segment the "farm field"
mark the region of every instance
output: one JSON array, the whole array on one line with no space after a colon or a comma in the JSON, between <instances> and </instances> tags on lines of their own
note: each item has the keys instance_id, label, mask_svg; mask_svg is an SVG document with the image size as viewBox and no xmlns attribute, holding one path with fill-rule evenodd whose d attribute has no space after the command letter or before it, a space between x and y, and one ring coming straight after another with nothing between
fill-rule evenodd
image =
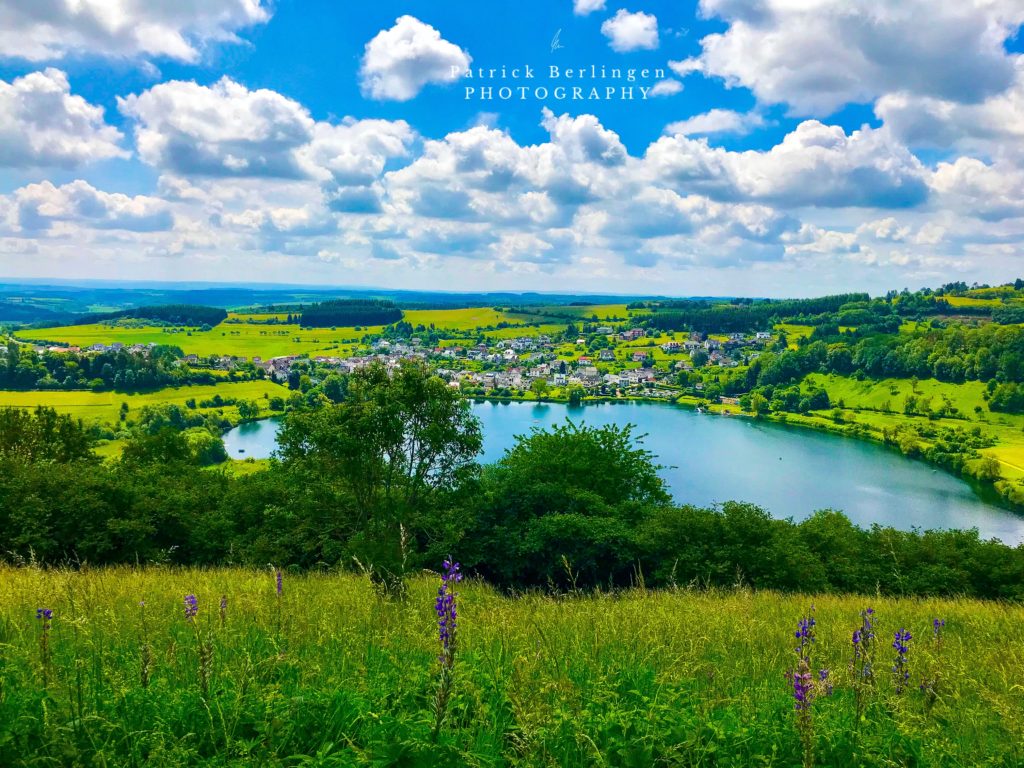
<instances>
[{"instance_id":1,"label":"farm field","mask_svg":"<svg viewBox=\"0 0 1024 768\"><path fill-rule=\"evenodd\" d=\"M93 324L18 331L14 335L21 340L63 343L85 347L98 343L108 344L118 342L128 345L153 343L178 345L185 354L209 355L228 355L269 358L283 355L312 354L345 355L351 353L365 335L381 332L382 326L365 327L360 330L345 327L304 329L297 324L266 324L250 320L268 317L287 317L287 315L255 315L245 313L228 315L230 320L207 331L192 329L186 332L158 326L124 327L102 324ZM504 322L517 326L538 321L537 317L496 312L491 307L447 310L408 310L403 318L414 326L434 324L438 328L448 330L471 330ZM545 323L541 326L515 327L486 332L489 337L500 338L561 332L566 327L563 323Z\"/></svg>"},{"instance_id":2,"label":"farm field","mask_svg":"<svg viewBox=\"0 0 1024 768\"><path fill-rule=\"evenodd\" d=\"M51 407L58 411L83 420L87 424L95 423L113 425L118 422L121 402L127 402L130 410L129 415L147 405L173 403L184 407L185 401L193 397L198 401L211 398L218 394L223 398L241 399L257 401L267 413L266 399L275 396L287 397L290 391L284 386L263 380L242 382L226 382L214 385L200 385L161 389L157 391L133 394L109 391L102 392L80 391L0 391L0 407L14 407L32 409L40 405ZM237 418L237 409L233 406L223 406L224 413ZM197 408L201 412L207 409Z\"/></svg>"},{"instance_id":3,"label":"farm field","mask_svg":"<svg viewBox=\"0 0 1024 768\"><path fill-rule=\"evenodd\" d=\"M146 344L151 343L177 345L186 354L196 354L201 356L226 355L269 358L278 356L304 354L343 354L366 334L380 331L381 327L367 327L360 331L350 328L328 329L302 329L297 325L270 325L255 323L223 323L206 332L194 328L186 333L170 328L153 326L130 328L101 324L82 325L18 331L14 335L21 340L39 340L64 343L85 347L98 343Z\"/></svg>"},{"instance_id":4,"label":"farm field","mask_svg":"<svg viewBox=\"0 0 1024 768\"><path fill-rule=\"evenodd\" d=\"M0 634L4 649L0 681L0 765L23 766L51 763L125 765L508 765L513 766L800 765L802 751L787 672L795 666L794 631L813 603L816 622L812 665L828 669L833 692L815 700L809 741L819 765L1016 766L1024 759L1024 607L971 601L787 595L763 592L637 591L608 595L508 598L473 580L459 584L457 641L451 699L435 742L432 737L439 648L434 604L439 580L426 575L412 579L407 601L381 600L364 578L353 575L284 575L280 600L270 571L147 567L68 571L0 568ZM877 681L869 688L859 722L852 685L850 636L866 607L875 609ZM891 672L893 632L910 630L907 690L897 693ZM193 626L184 616L183 597L195 594L198 609ZM54 611L44 646L39 606ZM933 619L945 620L941 647L933 641ZM934 697L918 689L921 681L937 679Z\"/></svg>"}]
</instances>

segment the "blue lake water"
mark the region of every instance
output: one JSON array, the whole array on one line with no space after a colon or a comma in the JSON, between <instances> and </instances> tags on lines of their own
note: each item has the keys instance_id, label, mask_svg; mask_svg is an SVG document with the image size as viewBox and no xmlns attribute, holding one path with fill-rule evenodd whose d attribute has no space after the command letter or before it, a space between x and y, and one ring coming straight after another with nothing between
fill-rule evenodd
<instances>
[{"instance_id":1,"label":"blue lake water","mask_svg":"<svg viewBox=\"0 0 1024 768\"><path fill-rule=\"evenodd\" d=\"M643 445L657 456L670 491L679 503L706 505L729 500L749 501L764 507L776 517L802 519L821 508L839 509L862 527L877 523L907 530L914 528L978 528L983 538L996 537L1013 546L1024 540L1024 516L1003 509L966 481L875 443L738 417L714 416L657 403L605 403L573 408L563 404L505 403L475 403L472 410L482 423L484 442L481 462L496 462L521 434L570 419L592 425L633 423L636 435L643 435ZM224 437L231 458L268 458L275 449L278 422L274 419L240 425Z\"/></svg>"}]
</instances>

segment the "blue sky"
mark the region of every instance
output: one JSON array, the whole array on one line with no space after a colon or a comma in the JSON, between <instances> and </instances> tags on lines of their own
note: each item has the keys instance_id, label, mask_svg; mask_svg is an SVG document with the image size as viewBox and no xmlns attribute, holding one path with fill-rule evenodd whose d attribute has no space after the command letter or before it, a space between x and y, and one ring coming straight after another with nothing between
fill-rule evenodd
<instances>
[{"instance_id":1,"label":"blue sky","mask_svg":"<svg viewBox=\"0 0 1024 768\"><path fill-rule=\"evenodd\" d=\"M882 6L862 0L703 0L696 2L525 0L518 2L377 2L368 6L315 0L113 3L99 11L61 0L42 7L27 0L0 0L0 146L0 260L0 276L284 281L408 287L786 295L938 284L952 279L995 281L1016 278L1024 225L1024 62L1019 32L1024 13L1018 1L895 0ZM630 86L623 81L548 80L547 67L665 70L658 96L585 100L536 99L533 88ZM451 68L533 67L532 82L453 78ZM521 85L532 89L526 100L467 98L466 87Z\"/></svg>"}]
</instances>

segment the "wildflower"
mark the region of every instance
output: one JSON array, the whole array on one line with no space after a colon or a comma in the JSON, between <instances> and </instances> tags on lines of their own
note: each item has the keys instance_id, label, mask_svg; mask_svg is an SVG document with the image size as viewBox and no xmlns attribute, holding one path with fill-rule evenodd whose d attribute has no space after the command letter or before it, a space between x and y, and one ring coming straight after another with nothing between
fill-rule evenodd
<instances>
[{"instance_id":1,"label":"wildflower","mask_svg":"<svg viewBox=\"0 0 1024 768\"><path fill-rule=\"evenodd\" d=\"M459 564L446 559L443 563L444 570L435 605L435 610L438 617L439 638L442 650L441 663L450 667L454 660L454 652L457 618L456 595L454 591L454 585L460 581L462 577Z\"/></svg>"},{"instance_id":2,"label":"wildflower","mask_svg":"<svg viewBox=\"0 0 1024 768\"><path fill-rule=\"evenodd\" d=\"M452 688L456 646L457 612L455 585L460 582L462 577L459 564L448 558L443 563L443 570L440 584L435 602L435 610L438 621L438 635L441 648L439 682L438 689L434 701L435 718L432 739L436 740L443 722Z\"/></svg>"},{"instance_id":3,"label":"wildflower","mask_svg":"<svg viewBox=\"0 0 1024 768\"><path fill-rule=\"evenodd\" d=\"M816 621L812 614L801 618L794 635L798 643L795 649L797 660L796 668L787 674L791 684L794 707L796 714L796 726L800 736L803 750L803 765L808 768L814 764L814 735L812 717L812 706L818 695L831 695L832 685L829 679L830 671L826 668L819 669L816 678L812 671L812 652L815 641L815 631Z\"/></svg>"},{"instance_id":4,"label":"wildflower","mask_svg":"<svg viewBox=\"0 0 1024 768\"><path fill-rule=\"evenodd\" d=\"M875 635L874 629L875 611L869 607L860 612L861 624L852 632L853 657L851 663L851 668L858 723L861 719L866 703L867 697L874 683L874 671L872 658Z\"/></svg>"},{"instance_id":5,"label":"wildflower","mask_svg":"<svg viewBox=\"0 0 1024 768\"><path fill-rule=\"evenodd\" d=\"M897 694L902 694L910 677L908 662L909 643L912 638L910 631L902 628L895 632L892 646L896 653L892 670Z\"/></svg>"},{"instance_id":6,"label":"wildflower","mask_svg":"<svg viewBox=\"0 0 1024 768\"><path fill-rule=\"evenodd\" d=\"M282 572L279 568L275 570L276 589L276 593L278 598L282 597L283 591L283 577Z\"/></svg>"},{"instance_id":7,"label":"wildflower","mask_svg":"<svg viewBox=\"0 0 1024 768\"><path fill-rule=\"evenodd\" d=\"M928 706L933 705L938 697L939 688L942 640L943 631L946 623L944 619L935 618L932 623L935 652L934 658L931 664L931 670L929 675L923 679L918 688L926 695Z\"/></svg>"},{"instance_id":8,"label":"wildflower","mask_svg":"<svg viewBox=\"0 0 1024 768\"><path fill-rule=\"evenodd\" d=\"M228 599L226 595L222 595L220 601L219 610L219 614L220 624L223 629L226 621L226 615L228 604Z\"/></svg>"},{"instance_id":9,"label":"wildflower","mask_svg":"<svg viewBox=\"0 0 1024 768\"><path fill-rule=\"evenodd\" d=\"M37 608L36 617L38 622L40 622L40 660L43 672L43 676L44 686L48 684L50 663L51 659L51 652L49 635L54 611L49 608Z\"/></svg>"},{"instance_id":10,"label":"wildflower","mask_svg":"<svg viewBox=\"0 0 1024 768\"><path fill-rule=\"evenodd\" d=\"M198 612L198 602L197 597L193 594L189 594L184 597L184 613L186 621L193 622Z\"/></svg>"}]
</instances>

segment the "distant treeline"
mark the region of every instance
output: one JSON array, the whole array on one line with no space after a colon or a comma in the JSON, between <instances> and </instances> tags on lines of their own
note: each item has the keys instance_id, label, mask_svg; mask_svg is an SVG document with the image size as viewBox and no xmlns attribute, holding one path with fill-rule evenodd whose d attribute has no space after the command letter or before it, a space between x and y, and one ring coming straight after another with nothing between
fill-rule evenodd
<instances>
[{"instance_id":1,"label":"distant treeline","mask_svg":"<svg viewBox=\"0 0 1024 768\"><path fill-rule=\"evenodd\" d=\"M647 321L649 326L661 330L692 330L700 332L748 332L765 329L773 322L800 316L837 312L842 306L853 303L870 301L867 294L853 293L811 299L789 300L767 300L719 305L693 301L677 301L661 302L658 310Z\"/></svg>"},{"instance_id":2,"label":"distant treeline","mask_svg":"<svg viewBox=\"0 0 1024 768\"><path fill-rule=\"evenodd\" d=\"M402 319L402 312L393 302L386 300L361 299L327 301L303 309L300 319L300 326L312 328L383 325L394 323Z\"/></svg>"},{"instance_id":3,"label":"distant treeline","mask_svg":"<svg viewBox=\"0 0 1024 768\"><path fill-rule=\"evenodd\" d=\"M215 326L227 318L228 314L225 309L201 305L187 304L145 306L112 312L87 315L81 318L80 322L84 324L104 322L124 318L154 320L182 326L200 326L204 325Z\"/></svg>"}]
</instances>

